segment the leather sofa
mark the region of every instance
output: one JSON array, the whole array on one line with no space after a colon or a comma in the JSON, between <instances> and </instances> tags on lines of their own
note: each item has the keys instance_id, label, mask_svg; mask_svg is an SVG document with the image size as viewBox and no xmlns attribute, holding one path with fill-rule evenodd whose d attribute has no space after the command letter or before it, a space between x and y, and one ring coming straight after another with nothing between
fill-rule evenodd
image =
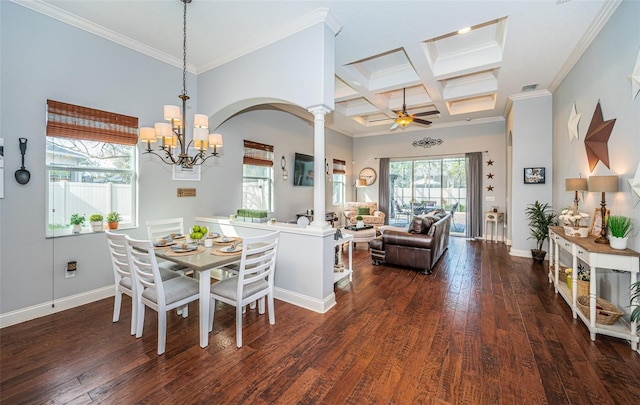
<instances>
[{"instance_id":1,"label":"leather sofa","mask_svg":"<svg viewBox=\"0 0 640 405\"><path fill-rule=\"evenodd\" d=\"M385 230L382 235L369 242L373 265L384 264L403 266L421 270L423 274L431 274L433 268L448 248L451 219L451 214L441 211L438 218L417 216L413 219L408 232L395 230Z\"/></svg>"},{"instance_id":2,"label":"leather sofa","mask_svg":"<svg viewBox=\"0 0 640 405\"><path fill-rule=\"evenodd\" d=\"M345 225L356 225L358 213L358 209L369 209L369 215L360 214L363 218L364 225L376 225L374 226L384 225L385 221L385 213L381 211L378 211L378 207L377 202L345 202L343 215L345 216Z\"/></svg>"}]
</instances>

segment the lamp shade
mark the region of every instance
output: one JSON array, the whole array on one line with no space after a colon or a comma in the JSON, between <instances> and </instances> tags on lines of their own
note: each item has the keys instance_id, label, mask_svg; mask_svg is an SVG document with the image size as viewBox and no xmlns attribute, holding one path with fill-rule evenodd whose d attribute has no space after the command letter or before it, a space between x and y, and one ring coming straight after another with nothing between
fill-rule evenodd
<instances>
[{"instance_id":1,"label":"lamp shade","mask_svg":"<svg viewBox=\"0 0 640 405\"><path fill-rule=\"evenodd\" d=\"M148 127L141 127L139 131L140 131L140 141L144 141L155 142L156 140L156 136L154 128Z\"/></svg>"},{"instance_id":2,"label":"lamp shade","mask_svg":"<svg viewBox=\"0 0 640 405\"><path fill-rule=\"evenodd\" d=\"M207 141L208 139L208 128L203 128L197 127L193 129L193 137L194 141Z\"/></svg>"},{"instance_id":3,"label":"lamp shade","mask_svg":"<svg viewBox=\"0 0 640 405\"><path fill-rule=\"evenodd\" d=\"M180 120L181 116L180 108L178 106L172 105L164 105L164 119L167 120Z\"/></svg>"},{"instance_id":4,"label":"lamp shade","mask_svg":"<svg viewBox=\"0 0 640 405\"><path fill-rule=\"evenodd\" d=\"M210 146L214 146L221 147L223 146L223 138L221 134L209 134L209 142Z\"/></svg>"},{"instance_id":5,"label":"lamp shade","mask_svg":"<svg viewBox=\"0 0 640 405\"><path fill-rule=\"evenodd\" d=\"M167 123L159 122L161 123L155 123L154 126L155 131L157 137L161 137L168 138L173 136L173 133L171 124Z\"/></svg>"},{"instance_id":6,"label":"lamp shade","mask_svg":"<svg viewBox=\"0 0 640 405\"><path fill-rule=\"evenodd\" d=\"M586 178L567 178L569 179L565 179L565 185L566 191L588 191L588 182Z\"/></svg>"},{"instance_id":7,"label":"lamp shade","mask_svg":"<svg viewBox=\"0 0 640 405\"><path fill-rule=\"evenodd\" d=\"M589 176L589 191L596 192L618 192L618 176Z\"/></svg>"},{"instance_id":8,"label":"lamp shade","mask_svg":"<svg viewBox=\"0 0 640 405\"><path fill-rule=\"evenodd\" d=\"M366 187L366 179L360 178L359 177L356 181L356 187L362 188L360 187Z\"/></svg>"},{"instance_id":9,"label":"lamp shade","mask_svg":"<svg viewBox=\"0 0 640 405\"><path fill-rule=\"evenodd\" d=\"M194 127L197 128L208 128L208 119L207 115L203 114L195 114L194 117Z\"/></svg>"}]
</instances>

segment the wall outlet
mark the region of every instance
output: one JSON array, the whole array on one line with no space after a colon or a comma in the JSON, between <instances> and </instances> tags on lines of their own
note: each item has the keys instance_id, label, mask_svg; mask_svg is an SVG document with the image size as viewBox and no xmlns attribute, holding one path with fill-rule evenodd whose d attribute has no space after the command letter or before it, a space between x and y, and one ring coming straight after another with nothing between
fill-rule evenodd
<instances>
[{"instance_id":1,"label":"wall outlet","mask_svg":"<svg viewBox=\"0 0 640 405\"><path fill-rule=\"evenodd\" d=\"M65 278L70 278L75 277L77 268L77 262L75 261L72 261L68 262L66 267L65 270Z\"/></svg>"}]
</instances>

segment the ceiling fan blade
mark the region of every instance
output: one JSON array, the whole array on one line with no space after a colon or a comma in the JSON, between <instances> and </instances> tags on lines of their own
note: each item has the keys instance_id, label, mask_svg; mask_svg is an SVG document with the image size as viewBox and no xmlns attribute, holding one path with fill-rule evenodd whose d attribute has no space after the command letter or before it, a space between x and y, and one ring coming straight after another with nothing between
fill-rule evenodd
<instances>
[{"instance_id":1,"label":"ceiling fan blade","mask_svg":"<svg viewBox=\"0 0 640 405\"><path fill-rule=\"evenodd\" d=\"M433 122L430 121L417 118L414 118L413 122L414 122L425 125L429 125Z\"/></svg>"},{"instance_id":2,"label":"ceiling fan blade","mask_svg":"<svg viewBox=\"0 0 640 405\"><path fill-rule=\"evenodd\" d=\"M437 110L433 110L435 111L421 112L413 114L414 117L416 117L432 115L440 114L441 113Z\"/></svg>"},{"instance_id":3,"label":"ceiling fan blade","mask_svg":"<svg viewBox=\"0 0 640 405\"><path fill-rule=\"evenodd\" d=\"M389 130L393 130L397 128L398 128L399 124L394 122L394 123L390 128Z\"/></svg>"}]
</instances>

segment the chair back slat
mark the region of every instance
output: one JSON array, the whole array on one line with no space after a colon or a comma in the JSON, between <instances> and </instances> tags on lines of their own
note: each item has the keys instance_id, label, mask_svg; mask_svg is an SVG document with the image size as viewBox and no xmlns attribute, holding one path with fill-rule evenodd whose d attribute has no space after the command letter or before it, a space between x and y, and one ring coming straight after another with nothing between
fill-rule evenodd
<instances>
[{"instance_id":1,"label":"chair back slat","mask_svg":"<svg viewBox=\"0 0 640 405\"><path fill-rule=\"evenodd\" d=\"M105 234L107 239L116 285L120 282L121 279L127 277L134 277L131 272L129 257L127 253L126 242L126 235L114 233L106 229Z\"/></svg>"},{"instance_id":2,"label":"chair back slat","mask_svg":"<svg viewBox=\"0 0 640 405\"><path fill-rule=\"evenodd\" d=\"M163 285L153 245L150 240L138 240L127 237L127 248L131 258L131 263L132 269L141 288L155 288L157 291L158 301L164 300L164 294Z\"/></svg>"},{"instance_id":3,"label":"chair back slat","mask_svg":"<svg viewBox=\"0 0 640 405\"><path fill-rule=\"evenodd\" d=\"M244 239L241 261L238 276L239 278L237 296L242 298L242 291L244 286L263 279L271 286L274 284L273 276L275 269L279 232L275 232L255 237L248 237Z\"/></svg>"},{"instance_id":4,"label":"chair back slat","mask_svg":"<svg viewBox=\"0 0 640 405\"><path fill-rule=\"evenodd\" d=\"M168 219L147 221L147 229L148 237L152 242L158 239L173 234L171 233L180 234L185 234L184 229L184 222L183 218L170 218Z\"/></svg>"}]
</instances>

